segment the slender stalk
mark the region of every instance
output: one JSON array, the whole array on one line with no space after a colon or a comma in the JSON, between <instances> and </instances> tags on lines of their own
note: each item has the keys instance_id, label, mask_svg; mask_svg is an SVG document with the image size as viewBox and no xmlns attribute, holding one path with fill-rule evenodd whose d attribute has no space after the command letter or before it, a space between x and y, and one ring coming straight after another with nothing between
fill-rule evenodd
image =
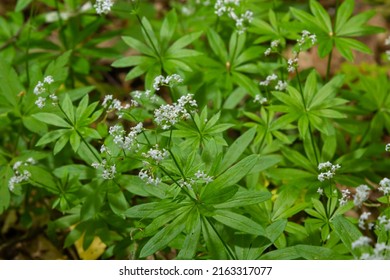
<instances>
[{"instance_id":1,"label":"slender stalk","mask_svg":"<svg viewBox=\"0 0 390 280\"><path fill-rule=\"evenodd\" d=\"M161 68L161 72L163 72L163 62L161 57L157 48L153 42L150 35L143 24L141 19L138 13L137 12L136 17L138 21L141 26L141 27L146 35L147 38L154 51L160 62Z\"/></svg>"},{"instance_id":2,"label":"slender stalk","mask_svg":"<svg viewBox=\"0 0 390 280\"><path fill-rule=\"evenodd\" d=\"M331 67L331 63L332 59L333 49L332 49L328 56L327 68L326 75L326 81L329 81L330 71Z\"/></svg>"},{"instance_id":3,"label":"slender stalk","mask_svg":"<svg viewBox=\"0 0 390 280\"><path fill-rule=\"evenodd\" d=\"M206 220L210 225L222 243L225 248L225 249L231 258L231 259L236 260L235 256L234 255L231 250L224 241L219 233L216 229L212 222L210 221L208 217L205 217Z\"/></svg>"}]
</instances>

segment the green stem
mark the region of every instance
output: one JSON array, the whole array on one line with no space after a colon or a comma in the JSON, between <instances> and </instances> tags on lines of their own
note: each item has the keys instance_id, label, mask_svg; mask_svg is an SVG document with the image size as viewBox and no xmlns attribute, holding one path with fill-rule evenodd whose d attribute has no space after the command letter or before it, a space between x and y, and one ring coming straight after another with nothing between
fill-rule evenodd
<instances>
[{"instance_id":1,"label":"green stem","mask_svg":"<svg viewBox=\"0 0 390 280\"><path fill-rule=\"evenodd\" d=\"M219 233L216 229L212 222L210 221L208 217L204 217L209 224L212 228L222 243L225 248L225 249L230 257L231 257L232 260L236 260L236 259L232 251L231 250L224 241Z\"/></svg>"},{"instance_id":2,"label":"green stem","mask_svg":"<svg viewBox=\"0 0 390 280\"><path fill-rule=\"evenodd\" d=\"M330 81L329 80L331 65L332 57L333 49L332 49L328 56L327 68L326 75L326 81Z\"/></svg>"},{"instance_id":3,"label":"green stem","mask_svg":"<svg viewBox=\"0 0 390 280\"><path fill-rule=\"evenodd\" d=\"M184 191L184 192L193 202L198 203L198 201L184 188L178 183L178 181L173 178L162 166L158 165L158 166L162 172L168 176L176 185Z\"/></svg>"},{"instance_id":4,"label":"green stem","mask_svg":"<svg viewBox=\"0 0 390 280\"><path fill-rule=\"evenodd\" d=\"M168 149L168 151L170 154L175 164L178 169L184 180L186 180L186 177L179 165L174 155L170 149Z\"/></svg>"},{"instance_id":5,"label":"green stem","mask_svg":"<svg viewBox=\"0 0 390 280\"><path fill-rule=\"evenodd\" d=\"M140 17L138 13L137 12L136 17L137 19L142 28L154 51L160 62L161 66L161 72L163 72L163 62L161 57L157 48L153 42L150 35L144 26Z\"/></svg>"}]
</instances>

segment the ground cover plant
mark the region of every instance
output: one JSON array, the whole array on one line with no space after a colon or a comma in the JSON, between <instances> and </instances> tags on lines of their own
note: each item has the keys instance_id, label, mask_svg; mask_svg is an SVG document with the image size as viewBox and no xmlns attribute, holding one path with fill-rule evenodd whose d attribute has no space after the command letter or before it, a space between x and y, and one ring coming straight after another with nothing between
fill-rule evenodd
<instances>
[{"instance_id":1,"label":"ground cover plant","mask_svg":"<svg viewBox=\"0 0 390 280\"><path fill-rule=\"evenodd\" d=\"M4 259L240 259L390 259L390 83L389 79L390 39L387 29L371 23L373 16L387 17L375 11L387 6L382 3L365 3L359 1L203 0L172 1L104 0L91 1L71 0L20 0L1 3L0 32L0 256ZM374 37L380 46L374 49L365 44Z\"/></svg>"}]
</instances>

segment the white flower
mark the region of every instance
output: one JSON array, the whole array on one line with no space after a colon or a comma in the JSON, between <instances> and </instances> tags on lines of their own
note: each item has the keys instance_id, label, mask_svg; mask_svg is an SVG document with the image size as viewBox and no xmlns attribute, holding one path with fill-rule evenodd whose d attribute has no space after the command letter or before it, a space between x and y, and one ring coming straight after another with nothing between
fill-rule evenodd
<instances>
[{"instance_id":1,"label":"white flower","mask_svg":"<svg viewBox=\"0 0 390 280\"><path fill-rule=\"evenodd\" d=\"M46 76L44 79L44 83L50 84L54 82L54 81L53 77L49 75L50 76Z\"/></svg>"},{"instance_id":2,"label":"white flower","mask_svg":"<svg viewBox=\"0 0 390 280\"><path fill-rule=\"evenodd\" d=\"M13 166L14 176L11 177L8 182L8 187L10 191L14 190L16 184L19 184L29 180L30 176L31 178L31 173L27 170L21 170L20 168L35 164L36 164L36 162L33 158L29 157L26 161L19 161L15 162Z\"/></svg>"},{"instance_id":3,"label":"white flower","mask_svg":"<svg viewBox=\"0 0 390 280\"><path fill-rule=\"evenodd\" d=\"M158 164L163 160L169 156L169 152L168 151L164 149L160 150L158 145L156 144L154 148L152 148L146 153L142 153L142 157L143 156L146 158L150 158L156 162L156 164Z\"/></svg>"},{"instance_id":4,"label":"white flower","mask_svg":"<svg viewBox=\"0 0 390 280\"><path fill-rule=\"evenodd\" d=\"M360 229L365 230L365 221L368 220L368 219L371 214L371 212L364 212L360 215L359 220L359 228L362 228Z\"/></svg>"},{"instance_id":5,"label":"white flower","mask_svg":"<svg viewBox=\"0 0 390 280\"><path fill-rule=\"evenodd\" d=\"M290 58L287 63L288 63L288 67L287 68L288 72L294 72L295 70L298 66L298 58L296 57L292 59Z\"/></svg>"},{"instance_id":6,"label":"white flower","mask_svg":"<svg viewBox=\"0 0 390 280\"><path fill-rule=\"evenodd\" d=\"M387 217L383 215L384 216L380 216L379 215L378 220L380 224L384 224L388 222L388 221Z\"/></svg>"},{"instance_id":7,"label":"white flower","mask_svg":"<svg viewBox=\"0 0 390 280\"><path fill-rule=\"evenodd\" d=\"M310 42L312 46L313 45L317 42L317 39L315 34L311 34L309 31L305 30L302 31L302 37L297 40L298 44L300 47L301 48L305 43Z\"/></svg>"},{"instance_id":8,"label":"white flower","mask_svg":"<svg viewBox=\"0 0 390 280\"><path fill-rule=\"evenodd\" d=\"M389 152L390 150L390 143L388 143L387 145L386 143L385 151Z\"/></svg>"},{"instance_id":9,"label":"white flower","mask_svg":"<svg viewBox=\"0 0 390 280\"><path fill-rule=\"evenodd\" d=\"M116 169L116 165L114 164L112 165L108 164L106 160L105 159L100 163L95 162L90 165L96 169L102 169L102 178L106 180L110 180L114 178L117 172Z\"/></svg>"},{"instance_id":10,"label":"white flower","mask_svg":"<svg viewBox=\"0 0 390 280\"><path fill-rule=\"evenodd\" d=\"M42 97L38 97L38 98L35 102L35 103L39 109L41 109L45 107L46 103L46 98Z\"/></svg>"},{"instance_id":11,"label":"white flower","mask_svg":"<svg viewBox=\"0 0 390 280\"><path fill-rule=\"evenodd\" d=\"M275 90L282 91L284 91L287 87L288 85L286 81L279 80L276 86L275 85Z\"/></svg>"},{"instance_id":12,"label":"white flower","mask_svg":"<svg viewBox=\"0 0 390 280\"><path fill-rule=\"evenodd\" d=\"M181 76L177 74L172 74L172 75L165 77L161 75L155 77L153 84L153 88L156 90L160 90L160 86L164 85L165 86L169 86L171 87L177 84L179 84L183 82L183 80Z\"/></svg>"},{"instance_id":13,"label":"white flower","mask_svg":"<svg viewBox=\"0 0 390 280\"><path fill-rule=\"evenodd\" d=\"M96 13L100 15L101 14L106 14L111 11L111 7L113 6L113 2L110 0L96 0L95 4L94 5L95 10L96 8Z\"/></svg>"},{"instance_id":14,"label":"white flower","mask_svg":"<svg viewBox=\"0 0 390 280\"><path fill-rule=\"evenodd\" d=\"M319 187L317 190L317 193L321 196L322 196L324 191L323 190L323 189Z\"/></svg>"},{"instance_id":15,"label":"white flower","mask_svg":"<svg viewBox=\"0 0 390 280\"><path fill-rule=\"evenodd\" d=\"M255 97L255 98L253 102L258 103L260 103L262 105L268 102L267 98L260 96L262 95L257 94Z\"/></svg>"},{"instance_id":16,"label":"white flower","mask_svg":"<svg viewBox=\"0 0 390 280\"><path fill-rule=\"evenodd\" d=\"M346 204L350 195L350 191L347 189L345 189L341 191L342 195L343 196L339 199L339 203L341 207L342 206Z\"/></svg>"},{"instance_id":17,"label":"white flower","mask_svg":"<svg viewBox=\"0 0 390 280\"><path fill-rule=\"evenodd\" d=\"M275 74L270 74L272 75L267 76L265 81L261 81L259 84L263 86L267 86L271 83L270 82L275 80L279 77Z\"/></svg>"},{"instance_id":18,"label":"white flower","mask_svg":"<svg viewBox=\"0 0 390 280\"><path fill-rule=\"evenodd\" d=\"M322 182L325 180L332 179L335 174L336 170L340 168L340 165L338 164L334 165L332 164L328 161L329 162L320 163L318 166L318 170L321 171L326 171L321 173L318 176L318 180Z\"/></svg>"},{"instance_id":19,"label":"white flower","mask_svg":"<svg viewBox=\"0 0 390 280\"><path fill-rule=\"evenodd\" d=\"M367 200L369 196L369 194L370 188L366 185L361 185L356 188L356 193L354 197L354 204L359 207L361 207L363 202Z\"/></svg>"},{"instance_id":20,"label":"white flower","mask_svg":"<svg viewBox=\"0 0 390 280\"><path fill-rule=\"evenodd\" d=\"M365 236L361 236L360 238L352 243L352 249L359 248L357 247L369 246L369 244L371 241L371 239Z\"/></svg>"},{"instance_id":21,"label":"white flower","mask_svg":"<svg viewBox=\"0 0 390 280\"><path fill-rule=\"evenodd\" d=\"M186 107L189 107L189 109L193 109L197 107L197 103L193 98L193 94L188 94L182 97L175 103L171 104L162 105L154 111L154 119L157 124L161 126L164 130L168 129L180 121L180 119L189 119L190 115Z\"/></svg>"},{"instance_id":22,"label":"white flower","mask_svg":"<svg viewBox=\"0 0 390 280\"><path fill-rule=\"evenodd\" d=\"M35 95L39 95L45 92L46 88L45 90L44 83L40 81L39 80L36 86L35 85L34 91L33 91Z\"/></svg>"},{"instance_id":23,"label":"white flower","mask_svg":"<svg viewBox=\"0 0 390 280\"><path fill-rule=\"evenodd\" d=\"M145 171L147 170L142 169L139 173L138 175L140 179L146 182L146 184L154 185L156 186L162 182L162 180L161 179L156 177L156 178L153 177L150 171Z\"/></svg>"},{"instance_id":24,"label":"white flower","mask_svg":"<svg viewBox=\"0 0 390 280\"><path fill-rule=\"evenodd\" d=\"M271 51L272 51L271 48L267 48L265 52L264 53L265 57L266 56L270 55Z\"/></svg>"},{"instance_id":25,"label":"white flower","mask_svg":"<svg viewBox=\"0 0 390 280\"><path fill-rule=\"evenodd\" d=\"M379 184L381 186L378 189L382 191L385 194L383 195L387 195L390 194L390 179L386 178L385 178L381 180Z\"/></svg>"},{"instance_id":26,"label":"white flower","mask_svg":"<svg viewBox=\"0 0 390 280\"><path fill-rule=\"evenodd\" d=\"M203 180L207 184L213 181L213 178L212 177L207 175L204 171L199 170L193 175L198 179Z\"/></svg>"}]
</instances>

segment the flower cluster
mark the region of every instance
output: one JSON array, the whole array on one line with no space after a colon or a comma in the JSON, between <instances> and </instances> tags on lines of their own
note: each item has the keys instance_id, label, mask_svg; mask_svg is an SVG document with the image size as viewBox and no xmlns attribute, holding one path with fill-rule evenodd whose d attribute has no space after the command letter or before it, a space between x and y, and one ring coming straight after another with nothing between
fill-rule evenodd
<instances>
[{"instance_id":1,"label":"flower cluster","mask_svg":"<svg viewBox=\"0 0 390 280\"><path fill-rule=\"evenodd\" d=\"M206 185L212 182L213 181L213 177L208 175L203 171L202 170L198 170L194 175L195 176L191 178L187 178L186 180L181 179L178 183L179 183L180 187L190 189L190 190L194 188L192 187L197 184L206 184Z\"/></svg>"},{"instance_id":2,"label":"flower cluster","mask_svg":"<svg viewBox=\"0 0 390 280\"><path fill-rule=\"evenodd\" d=\"M279 77L275 74L272 74L268 76L267 75L266 80L260 82L259 85L264 86L269 86L272 82L277 80L278 78ZM287 83L286 81L278 80L274 88L276 89L274 90L282 91L286 89L288 84Z\"/></svg>"},{"instance_id":3,"label":"flower cluster","mask_svg":"<svg viewBox=\"0 0 390 280\"><path fill-rule=\"evenodd\" d=\"M175 85L179 84L183 82L183 80L181 76L177 74L173 74L166 77L160 75L154 78L153 87L156 90L160 90L160 86L167 86L171 87Z\"/></svg>"},{"instance_id":4,"label":"flower cluster","mask_svg":"<svg viewBox=\"0 0 390 280\"><path fill-rule=\"evenodd\" d=\"M277 52L277 49L280 43L280 40L273 40L271 43L269 49L268 47L264 53L265 56L267 56L271 54L273 52Z\"/></svg>"},{"instance_id":5,"label":"flower cluster","mask_svg":"<svg viewBox=\"0 0 390 280\"><path fill-rule=\"evenodd\" d=\"M307 44L308 42L310 45L310 47L314 45L317 41L316 35L315 34L311 34L309 31L305 30L304 30L301 32L302 34L301 38L297 39L297 42L300 50L302 50L303 46Z\"/></svg>"},{"instance_id":6,"label":"flower cluster","mask_svg":"<svg viewBox=\"0 0 390 280\"><path fill-rule=\"evenodd\" d=\"M365 253L362 254L361 259L364 260L384 260L388 250L390 250L390 246L389 246L384 243L376 243L374 248L373 249L373 254Z\"/></svg>"},{"instance_id":7,"label":"flower cluster","mask_svg":"<svg viewBox=\"0 0 390 280\"><path fill-rule=\"evenodd\" d=\"M390 179L386 178L385 178L381 180L379 184L381 186L378 189L382 191L385 194L383 195L387 195L390 194Z\"/></svg>"},{"instance_id":8,"label":"flower cluster","mask_svg":"<svg viewBox=\"0 0 390 280\"><path fill-rule=\"evenodd\" d=\"M255 97L253 102L258 103L260 103L262 105L268 102L268 99L264 97L263 97L259 94L258 93Z\"/></svg>"},{"instance_id":9,"label":"flower cluster","mask_svg":"<svg viewBox=\"0 0 390 280\"><path fill-rule=\"evenodd\" d=\"M386 219L388 218L384 215L382 216L380 216L378 217L379 225L383 225L384 226L384 230L386 231L390 231L390 219Z\"/></svg>"},{"instance_id":10,"label":"flower cluster","mask_svg":"<svg viewBox=\"0 0 390 280\"><path fill-rule=\"evenodd\" d=\"M339 199L339 203L341 207L342 206L346 204L350 195L350 191L347 189L345 189L341 191L342 195L343 196Z\"/></svg>"},{"instance_id":11,"label":"flower cluster","mask_svg":"<svg viewBox=\"0 0 390 280\"><path fill-rule=\"evenodd\" d=\"M101 15L102 14L106 14L111 11L111 7L113 6L113 2L110 0L96 0L95 5L94 3L94 7L95 9L97 14Z\"/></svg>"},{"instance_id":12,"label":"flower cluster","mask_svg":"<svg viewBox=\"0 0 390 280\"><path fill-rule=\"evenodd\" d=\"M106 161L108 160L103 159L101 163L96 163L98 162L92 163L92 167L93 167L96 169L102 169L102 178L106 180L110 180L114 178L116 173L117 173L115 164L111 165Z\"/></svg>"},{"instance_id":13,"label":"flower cluster","mask_svg":"<svg viewBox=\"0 0 390 280\"><path fill-rule=\"evenodd\" d=\"M369 246L369 245L371 241L371 239L366 236L361 236L360 238L352 243L352 249L355 249L360 247Z\"/></svg>"},{"instance_id":14,"label":"flower cluster","mask_svg":"<svg viewBox=\"0 0 390 280\"><path fill-rule=\"evenodd\" d=\"M366 247L370 247L372 251L372 254L368 253L363 253L360 258L360 259L365 260L382 260L386 258L387 251L390 250L390 246L385 244L386 243L376 243L374 248L371 248L370 244L372 240L369 237L365 236L361 236L360 238L352 243L352 249L362 248Z\"/></svg>"},{"instance_id":15,"label":"flower cluster","mask_svg":"<svg viewBox=\"0 0 390 280\"><path fill-rule=\"evenodd\" d=\"M158 145L157 143L154 147L154 148L149 149L146 153L142 153L142 155L143 157L152 159L156 164L158 164L169 156L169 152L165 149L160 150Z\"/></svg>"},{"instance_id":16,"label":"flower cluster","mask_svg":"<svg viewBox=\"0 0 390 280\"><path fill-rule=\"evenodd\" d=\"M296 53L294 58L292 58L288 59L287 65L288 64L287 68L288 72L291 72L289 73L296 71L294 70L298 68L298 60L299 62L298 57Z\"/></svg>"},{"instance_id":17,"label":"flower cluster","mask_svg":"<svg viewBox=\"0 0 390 280\"><path fill-rule=\"evenodd\" d=\"M151 185L152 185L156 186L162 182L161 178L155 177L151 171L150 169L144 170L146 169L142 169L138 174L139 178L146 182L146 184Z\"/></svg>"},{"instance_id":18,"label":"flower cluster","mask_svg":"<svg viewBox=\"0 0 390 280\"><path fill-rule=\"evenodd\" d=\"M207 175L204 171L198 170L194 175L198 180L202 180L203 181L207 184L213 181L213 177Z\"/></svg>"},{"instance_id":19,"label":"flower cluster","mask_svg":"<svg viewBox=\"0 0 390 280\"><path fill-rule=\"evenodd\" d=\"M129 150L135 146L139 148L138 144L136 140L137 136L143 131L143 124L139 122L136 126L131 128L130 132L126 135L126 133L124 129L119 125L117 125L110 127L109 132L109 133L113 138L114 143L118 145L121 149L128 150Z\"/></svg>"},{"instance_id":20,"label":"flower cluster","mask_svg":"<svg viewBox=\"0 0 390 280\"><path fill-rule=\"evenodd\" d=\"M197 107L197 103L193 98L193 94L188 94L181 97L176 103L170 104L162 105L154 111L154 118L156 123L162 127L162 129L167 130L172 126L179 122L180 119L187 119L191 116L187 109L193 110Z\"/></svg>"},{"instance_id":21,"label":"flower cluster","mask_svg":"<svg viewBox=\"0 0 390 280\"><path fill-rule=\"evenodd\" d=\"M137 100L133 100L134 103L133 104L138 106L139 102L140 103L142 104L145 100L149 101L153 103L157 103L158 101L158 99L156 95L152 95L151 91L150 90L142 91L136 90L131 93L131 96Z\"/></svg>"},{"instance_id":22,"label":"flower cluster","mask_svg":"<svg viewBox=\"0 0 390 280\"><path fill-rule=\"evenodd\" d=\"M330 179L335 175L336 170L340 168L340 165L338 164L334 165L328 161L329 162L320 163L318 166L318 170L321 171L325 171L318 175L318 180L322 182Z\"/></svg>"},{"instance_id":23,"label":"flower cluster","mask_svg":"<svg viewBox=\"0 0 390 280\"><path fill-rule=\"evenodd\" d=\"M111 111L116 110L118 111L118 117L122 119L124 112L122 111L128 109L132 106L136 107L138 104L136 101L132 100L131 99L131 104L126 104L123 106L119 100L112 97L114 96L111 95L106 95L104 98L102 105L107 111Z\"/></svg>"},{"instance_id":24,"label":"flower cluster","mask_svg":"<svg viewBox=\"0 0 390 280\"><path fill-rule=\"evenodd\" d=\"M225 14L229 17L234 20L236 25L237 31L240 35L246 31L246 28L244 24L245 22L249 23L252 22L253 18L253 12L249 10L247 10L239 15L237 13L236 9L240 7L240 0L217 0L214 7L215 11L215 15L216 14L220 17L224 15Z\"/></svg>"},{"instance_id":25,"label":"flower cluster","mask_svg":"<svg viewBox=\"0 0 390 280\"><path fill-rule=\"evenodd\" d=\"M38 98L35 102L36 105L41 109L45 107L47 97L44 97L40 95L48 94L49 92L49 97L52 101L53 105L57 104L58 100L57 96L53 93L50 94L49 87L49 85L53 83L54 81L53 77L49 75L49 76L44 77L43 81L38 81L37 85L34 88L34 94L38 96Z\"/></svg>"},{"instance_id":26,"label":"flower cluster","mask_svg":"<svg viewBox=\"0 0 390 280\"><path fill-rule=\"evenodd\" d=\"M15 162L13 166L13 170L15 175L10 178L8 183L8 187L10 191L14 190L16 184L19 184L26 181L31 177L31 173L27 170L21 170L21 167L26 167L30 165L36 164L36 162L33 158L29 158L25 161L19 161Z\"/></svg>"},{"instance_id":27,"label":"flower cluster","mask_svg":"<svg viewBox=\"0 0 390 280\"><path fill-rule=\"evenodd\" d=\"M389 152L390 150L390 143L388 143L387 145L386 143L385 151Z\"/></svg>"},{"instance_id":28,"label":"flower cluster","mask_svg":"<svg viewBox=\"0 0 390 280\"><path fill-rule=\"evenodd\" d=\"M356 193L354 196L354 204L359 207L361 207L363 202L367 200L369 198L369 194L370 188L366 185L361 185L356 188Z\"/></svg>"},{"instance_id":29,"label":"flower cluster","mask_svg":"<svg viewBox=\"0 0 390 280\"><path fill-rule=\"evenodd\" d=\"M368 220L368 219L371 214L371 212L364 212L360 215L359 219L359 223L358 224L360 229L364 230L366 229L365 226L365 221ZM369 223L368 226L369 230L370 228L371 230L374 225L373 223Z\"/></svg>"}]
</instances>

